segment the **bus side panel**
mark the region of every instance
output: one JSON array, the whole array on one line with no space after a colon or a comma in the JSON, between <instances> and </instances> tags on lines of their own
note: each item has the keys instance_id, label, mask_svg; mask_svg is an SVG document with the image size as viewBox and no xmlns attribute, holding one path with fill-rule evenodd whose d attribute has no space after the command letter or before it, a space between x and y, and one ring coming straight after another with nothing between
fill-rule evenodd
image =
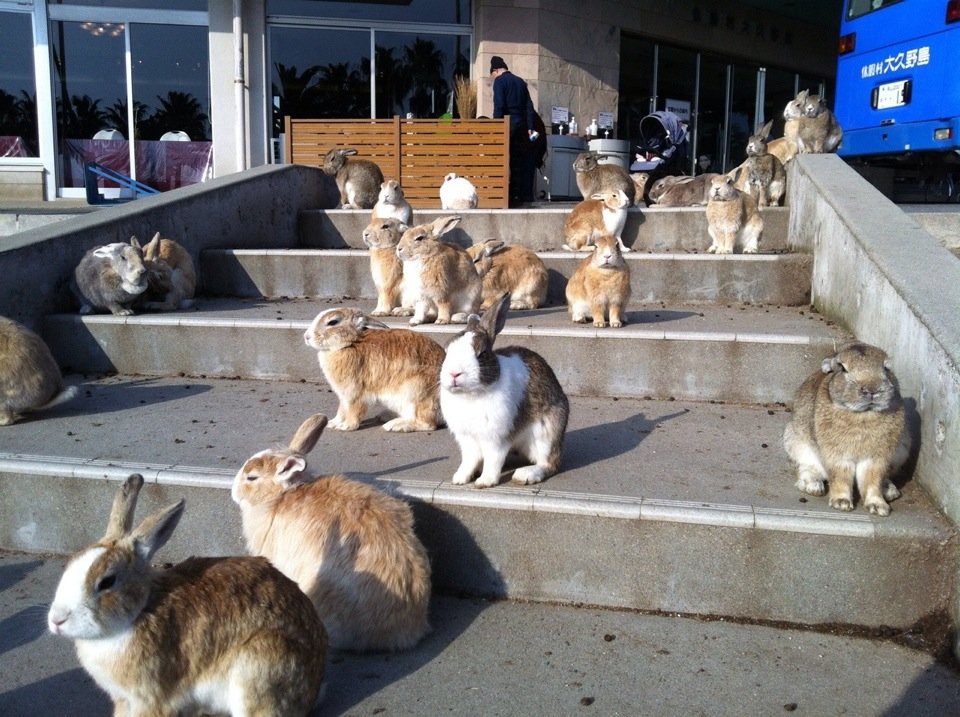
<instances>
[{"instance_id":1,"label":"bus side panel","mask_svg":"<svg viewBox=\"0 0 960 717\"><path fill-rule=\"evenodd\" d=\"M960 82L957 78L960 65L960 24L943 31L879 50L841 57L838 62L837 86L835 114L844 131L844 138L839 153L843 156L896 153L904 151L940 151L960 146L956 134L948 141L935 141L931 123L947 127L949 119L960 117ZM879 109L873 109L872 97L874 90L902 80L910 80L910 100L902 106Z\"/></svg>"}]
</instances>

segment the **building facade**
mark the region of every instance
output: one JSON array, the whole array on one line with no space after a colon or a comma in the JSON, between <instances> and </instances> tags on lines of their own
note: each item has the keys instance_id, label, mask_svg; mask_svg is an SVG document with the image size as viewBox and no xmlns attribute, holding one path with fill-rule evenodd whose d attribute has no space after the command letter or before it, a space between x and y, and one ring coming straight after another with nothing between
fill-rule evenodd
<instances>
[{"instance_id":1,"label":"building facade","mask_svg":"<svg viewBox=\"0 0 960 717\"><path fill-rule=\"evenodd\" d=\"M828 19L835 3L835 23L785 16L779 3L678 0L668 4L649 0L602 0L589 4L563 0L372 0L365 2L297 0L0 0L0 198L47 198L83 196L83 162L94 160L162 190L281 160L283 116L326 117L457 116L454 88L457 78L469 78L478 91L477 115L492 114L489 58L498 54L528 83L534 103L549 128L559 116L576 116L581 133L592 119L609 120L611 137L636 141L640 119L654 110L671 109L689 124L691 172L697 156L707 156L714 170L739 164L747 135L766 119L774 118L800 87L831 91L840 3L826 1Z\"/></svg>"}]
</instances>

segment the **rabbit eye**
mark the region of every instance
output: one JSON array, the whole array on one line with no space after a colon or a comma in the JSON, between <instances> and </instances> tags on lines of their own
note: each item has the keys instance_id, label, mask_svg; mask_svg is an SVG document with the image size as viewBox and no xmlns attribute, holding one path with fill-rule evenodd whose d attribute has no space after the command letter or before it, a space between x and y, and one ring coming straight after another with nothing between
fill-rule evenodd
<instances>
[{"instance_id":1,"label":"rabbit eye","mask_svg":"<svg viewBox=\"0 0 960 717\"><path fill-rule=\"evenodd\" d=\"M246 479L248 482L252 482L258 480L259 476L254 474L246 475Z\"/></svg>"},{"instance_id":2,"label":"rabbit eye","mask_svg":"<svg viewBox=\"0 0 960 717\"><path fill-rule=\"evenodd\" d=\"M331 319L326 322L326 326L335 326L339 324L340 320L335 318Z\"/></svg>"},{"instance_id":3,"label":"rabbit eye","mask_svg":"<svg viewBox=\"0 0 960 717\"><path fill-rule=\"evenodd\" d=\"M116 581L116 576L112 574L104 577L97 583L96 588L96 592L103 592L113 587Z\"/></svg>"}]
</instances>

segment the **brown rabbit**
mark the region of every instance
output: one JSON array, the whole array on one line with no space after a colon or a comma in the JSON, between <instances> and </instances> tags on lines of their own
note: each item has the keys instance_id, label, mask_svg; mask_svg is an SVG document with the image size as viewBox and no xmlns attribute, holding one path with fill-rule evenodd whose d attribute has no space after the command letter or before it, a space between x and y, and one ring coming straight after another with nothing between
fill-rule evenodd
<instances>
[{"instance_id":1,"label":"brown rabbit","mask_svg":"<svg viewBox=\"0 0 960 717\"><path fill-rule=\"evenodd\" d=\"M739 190L747 192L756 200L758 207L780 204L785 190L786 176L783 166L779 159L767 151L767 138L772 127L772 120L749 138L746 148L747 158L735 171L735 185Z\"/></svg>"},{"instance_id":2,"label":"brown rabbit","mask_svg":"<svg viewBox=\"0 0 960 717\"><path fill-rule=\"evenodd\" d=\"M150 310L174 310L192 307L197 281L195 268L190 254L176 241L162 237L158 231L151 240L143 247L144 261L148 271L148 290L141 296L143 307Z\"/></svg>"},{"instance_id":3,"label":"brown rabbit","mask_svg":"<svg viewBox=\"0 0 960 717\"><path fill-rule=\"evenodd\" d=\"M631 250L623 245L622 234L626 224L629 199L621 189L596 193L576 205L566 219L564 225L564 249L577 251L593 243L596 238L605 235L615 236L621 251L625 253Z\"/></svg>"},{"instance_id":4,"label":"brown rabbit","mask_svg":"<svg viewBox=\"0 0 960 717\"><path fill-rule=\"evenodd\" d=\"M630 273L629 268L614 237L608 235L597 238L592 254L582 260L570 278L566 288L566 297L569 311L574 322L585 323L592 316L594 326L620 328L625 322L624 312L631 296Z\"/></svg>"},{"instance_id":5,"label":"brown rabbit","mask_svg":"<svg viewBox=\"0 0 960 717\"><path fill-rule=\"evenodd\" d=\"M428 616L432 574L427 553L415 533L411 506L366 484L337 475L322 476L307 472L306 455L313 449L327 422L320 413L305 420L287 448L264 449L247 460L234 479L231 494L241 511L244 535L249 551L269 559L273 565L295 581L310 598L327 629L332 647L353 650L398 650L413 646L429 629Z\"/></svg>"},{"instance_id":6,"label":"brown rabbit","mask_svg":"<svg viewBox=\"0 0 960 717\"><path fill-rule=\"evenodd\" d=\"M792 417L784 432L783 445L797 468L797 488L803 492L818 496L825 495L829 483L829 506L848 512L854 508L853 488L855 483L868 512L885 517L891 511L888 502L900 497L900 492L890 479L903 465L909 456L911 441L895 376L889 367L887 355L879 348L858 341L844 347L834 356L824 360L820 371L810 376L800 387L795 397Z\"/></svg>"},{"instance_id":7,"label":"brown rabbit","mask_svg":"<svg viewBox=\"0 0 960 717\"><path fill-rule=\"evenodd\" d=\"M51 633L74 640L80 664L114 702L114 715L179 715L210 714L303 716L312 708L323 686L327 645L326 631L313 605L296 584L261 557L191 558L162 571L151 566L153 556L171 537L185 508L183 500L153 513L132 529L134 511L143 477L136 473L128 478L116 495L106 533L100 541L74 555L64 570L48 613L48 626Z\"/></svg>"},{"instance_id":8,"label":"brown rabbit","mask_svg":"<svg viewBox=\"0 0 960 717\"><path fill-rule=\"evenodd\" d=\"M629 201L628 206L634 203L636 196L636 185L625 169L615 164L600 164L598 156L590 152L582 152L576 158L573 165L575 173L577 186L584 198L589 198L598 193L620 189L627 195Z\"/></svg>"},{"instance_id":9,"label":"brown rabbit","mask_svg":"<svg viewBox=\"0 0 960 717\"><path fill-rule=\"evenodd\" d=\"M507 245L502 241L492 239L472 246L467 249L473 260L478 274L482 280L481 309L486 309L505 293L509 293L511 297L509 309L516 310L535 309L545 304L548 287L548 273L543 261L532 251L519 245Z\"/></svg>"},{"instance_id":10,"label":"brown rabbit","mask_svg":"<svg viewBox=\"0 0 960 717\"><path fill-rule=\"evenodd\" d=\"M737 242L741 244L743 253L756 253L763 228L763 220L757 208L755 200L748 194L735 189L733 178L725 175L717 175L711 180L710 197L706 209L708 229L712 242L707 251L711 253L726 254L732 253Z\"/></svg>"},{"instance_id":11,"label":"brown rabbit","mask_svg":"<svg viewBox=\"0 0 960 717\"><path fill-rule=\"evenodd\" d=\"M482 288L482 282L474 266L471 256L463 249L456 245L442 241L440 237L454 228L462 218L458 216L439 217L431 223L410 228L403 235L397 247L397 256L405 263L403 268L405 288L415 300L414 316L409 320L411 325L421 324L435 317L436 324L465 323L468 315L479 311Z\"/></svg>"},{"instance_id":12,"label":"brown rabbit","mask_svg":"<svg viewBox=\"0 0 960 717\"><path fill-rule=\"evenodd\" d=\"M385 181L381 184L377 202L372 211L371 223L384 219L393 218L408 226L412 223L412 207L406 199L402 188L397 180L392 179Z\"/></svg>"},{"instance_id":13,"label":"brown rabbit","mask_svg":"<svg viewBox=\"0 0 960 717\"><path fill-rule=\"evenodd\" d=\"M318 360L325 377L340 400L338 411L330 426L339 430L352 431L358 428L368 407L380 403L399 416L386 422L383 430L404 432L435 430L441 422L436 383L444 355L443 349L426 335L403 329L391 329L378 321L370 319L357 308L338 307L320 312L304 335L305 344L318 351Z\"/></svg>"},{"instance_id":14,"label":"brown rabbit","mask_svg":"<svg viewBox=\"0 0 960 717\"><path fill-rule=\"evenodd\" d=\"M10 425L21 419L23 414L50 408L73 398L76 393L76 387L64 388L60 369L44 341L35 333L26 327L10 319L0 316L0 426Z\"/></svg>"},{"instance_id":15,"label":"brown rabbit","mask_svg":"<svg viewBox=\"0 0 960 717\"><path fill-rule=\"evenodd\" d=\"M695 177L683 176L668 176L662 177L655 181L648 192L648 196L651 202L664 207L679 207L702 206L706 204L709 198L709 191L712 178L719 175L715 173L706 173Z\"/></svg>"},{"instance_id":16,"label":"brown rabbit","mask_svg":"<svg viewBox=\"0 0 960 717\"><path fill-rule=\"evenodd\" d=\"M776 156L784 167L798 154L798 148L795 140L788 139L787 137L781 137L769 141L767 147L769 154Z\"/></svg>"},{"instance_id":17,"label":"brown rabbit","mask_svg":"<svg viewBox=\"0 0 960 717\"><path fill-rule=\"evenodd\" d=\"M804 105L803 114L798 123L797 140L800 153L815 153L834 152L842 141L843 131L835 116L819 95L809 95Z\"/></svg>"},{"instance_id":18,"label":"brown rabbit","mask_svg":"<svg viewBox=\"0 0 960 717\"><path fill-rule=\"evenodd\" d=\"M351 148L333 148L326 153L322 167L324 173L335 178L340 194L341 208L372 209L378 200L379 190L384 180L382 172L377 164L370 160L349 158L358 154L358 150Z\"/></svg>"},{"instance_id":19,"label":"brown rabbit","mask_svg":"<svg viewBox=\"0 0 960 717\"><path fill-rule=\"evenodd\" d=\"M371 275L378 295L377 305L371 315L376 316L390 315L403 306L404 288L402 262L395 251L403 233L408 229L407 225L394 218L372 219L372 221L364 230L362 236L364 243L369 247ZM406 305L410 307L406 315L412 314L412 297ZM404 315L403 309L395 315Z\"/></svg>"}]
</instances>

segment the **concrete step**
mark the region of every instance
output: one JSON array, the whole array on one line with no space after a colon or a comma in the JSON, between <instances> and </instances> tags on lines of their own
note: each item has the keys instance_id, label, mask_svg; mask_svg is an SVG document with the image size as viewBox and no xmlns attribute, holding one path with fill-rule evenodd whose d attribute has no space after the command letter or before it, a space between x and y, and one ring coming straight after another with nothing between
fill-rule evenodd
<instances>
[{"instance_id":1,"label":"concrete step","mask_svg":"<svg viewBox=\"0 0 960 717\"><path fill-rule=\"evenodd\" d=\"M530 488L506 484L485 491L448 482L461 458L453 438L446 429L420 434L388 434L373 417L357 432L326 431L310 458L313 471L345 474L413 500L419 532L432 557L436 586L475 594L803 623L907 627L943 616L953 586L954 531L918 485L908 481L889 518L830 510L825 499L798 494L780 438L790 414L782 407L687 402L573 398L562 472ZM228 491L232 476L245 459L262 448L287 443L297 425L312 412L334 415L337 399L326 387L297 383L119 377L83 380L78 398L38 420L14 424L0 433L0 549L68 553L98 537L117 482L134 470L146 477L143 512L186 495L189 508L164 559L176 560L191 554L242 553L239 515Z\"/></svg>"},{"instance_id":2,"label":"concrete step","mask_svg":"<svg viewBox=\"0 0 960 717\"><path fill-rule=\"evenodd\" d=\"M414 223L428 223L440 216L459 214L463 219L458 227L446 235L446 239L466 246L490 239L500 239L512 244L521 244L537 251L560 250L563 243L563 224L575 204L571 203L552 207L505 210L466 210L457 212L417 211L414 215ZM710 244L704 207L680 208L649 207L630 209L623 237L625 244L638 251L668 252L705 251ZM301 210L298 217L300 245L309 248L348 248L363 249L362 232L369 222L369 210ZM785 207L763 208L764 230L760 244L761 251L787 251L789 208Z\"/></svg>"},{"instance_id":3,"label":"concrete step","mask_svg":"<svg viewBox=\"0 0 960 717\"><path fill-rule=\"evenodd\" d=\"M617 330L572 323L563 306L511 313L498 345L520 343L544 355L569 393L574 395L651 397L756 402L790 401L797 386L847 335L808 309L736 305L710 306L662 306L627 311L627 325ZM54 315L46 318L43 334L60 364L77 373L114 371L129 374L259 378L318 382L323 380L313 352L303 342L303 333L319 311L342 303L372 310L375 302L367 300L271 300L201 299L196 311L118 317L110 315ZM443 344L463 326L426 326L419 328ZM409 327L405 319L388 319L390 326Z\"/></svg>"},{"instance_id":4,"label":"concrete step","mask_svg":"<svg viewBox=\"0 0 960 717\"><path fill-rule=\"evenodd\" d=\"M631 273L632 300L635 304L740 302L797 306L810 304L810 281L813 257L805 254L722 255L630 252L625 256ZM221 296L257 297L317 297L342 295L376 299L376 290L371 277L368 252L364 250L289 250L205 250L201 256L200 273L206 293ZM586 254L563 251L540 253L550 275L548 304L565 305L565 283Z\"/></svg>"},{"instance_id":5,"label":"concrete step","mask_svg":"<svg viewBox=\"0 0 960 717\"><path fill-rule=\"evenodd\" d=\"M383 715L397 717L446 714L456 717L479 715L708 715L716 717L751 715L909 715L913 717L940 717L953 713L960 698L960 677L929 654L893 642L854 636L589 608L435 596L431 608L432 632L412 650L395 654L331 654L328 663L326 698L312 715ZM0 652L0 670L5 676L0 708L4 715L109 715L110 702L79 667L72 644L43 631L43 618L66 560L60 557L0 553L0 623L5 627L5 649Z\"/></svg>"}]
</instances>

